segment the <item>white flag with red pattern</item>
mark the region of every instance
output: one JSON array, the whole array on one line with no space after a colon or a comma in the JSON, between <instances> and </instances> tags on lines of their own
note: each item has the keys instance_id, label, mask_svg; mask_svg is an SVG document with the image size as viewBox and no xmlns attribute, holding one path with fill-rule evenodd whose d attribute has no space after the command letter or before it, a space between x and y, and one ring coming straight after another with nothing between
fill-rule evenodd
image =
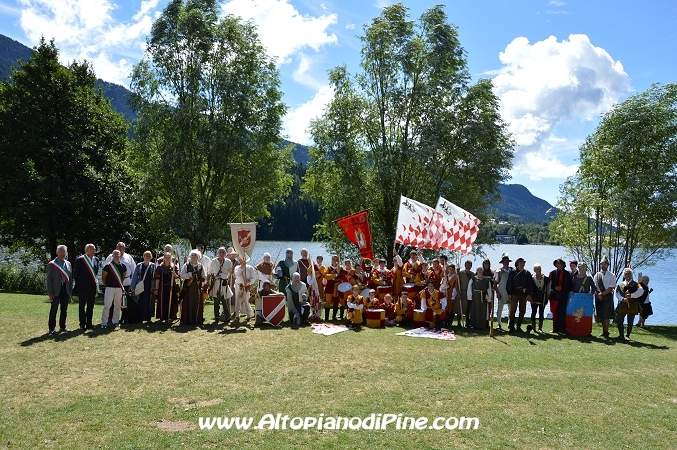
<instances>
[{"instance_id":1,"label":"white flag with red pattern","mask_svg":"<svg viewBox=\"0 0 677 450\"><path fill-rule=\"evenodd\" d=\"M445 248L454 251L458 251L464 254L469 254L471 251L478 233L480 221L472 214L452 203L440 196L435 210L436 214L433 219L434 225L439 232L439 239L438 244L440 248Z\"/></svg>"},{"instance_id":2,"label":"white flag with red pattern","mask_svg":"<svg viewBox=\"0 0 677 450\"><path fill-rule=\"evenodd\" d=\"M432 249L436 250L440 248L438 244L440 236L436 236L437 229L433 222L433 218L435 215L435 210L431 207L401 195L395 241L394 242L415 248L422 249Z\"/></svg>"}]
</instances>

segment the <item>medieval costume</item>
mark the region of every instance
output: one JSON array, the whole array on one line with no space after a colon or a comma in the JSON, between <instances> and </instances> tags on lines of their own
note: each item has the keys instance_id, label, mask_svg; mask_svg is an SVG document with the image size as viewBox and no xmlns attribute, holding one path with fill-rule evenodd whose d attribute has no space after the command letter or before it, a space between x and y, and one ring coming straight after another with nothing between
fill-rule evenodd
<instances>
[{"instance_id":1,"label":"medieval costume","mask_svg":"<svg viewBox=\"0 0 677 450\"><path fill-rule=\"evenodd\" d=\"M228 282L232 273L232 261L226 257L222 249L220 249L221 254L211 260L208 270L209 288L209 296L213 299L214 317L215 321L224 320L227 324L230 320L231 311L230 308L230 298L234 295ZM221 305L223 305L223 313L221 316Z\"/></svg>"},{"instance_id":2,"label":"medieval costume","mask_svg":"<svg viewBox=\"0 0 677 450\"><path fill-rule=\"evenodd\" d=\"M446 268L444 273L440 287L440 292L444 293L444 299L443 306L446 312L445 319L445 326L449 327L452 325L454 314L454 307L458 293L458 278L455 271L455 268L450 265L446 265L446 259L445 264Z\"/></svg>"},{"instance_id":3,"label":"medieval costume","mask_svg":"<svg viewBox=\"0 0 677 450\"><path fill-rule=\"evenodd\" d=\"M289 319L291 323L298 325L303 324L307 324L310 311L310 304L308 301L308 293L306 285L303 281L302 283L299 272L292 273L292 281L285 287Z\"/></svg>"},{"instance_id":4,"label":"medieval costume","mask_svg":"<svg viewBox=\"0 0 677 450\"><path fill-rule=\"evenodd\" d=\"M616 297L618 300L618 304L616 308L616 316L615 321L617 325L620 339L630 340L630 336L634 322L635 315L640 312L639 297L641 297L644 291L640 284L632 279L632 269L624 269L624 279L616 286ZM624 321L627 314L627 334L624 334Z\"/></svg>"},{"instance_id":5,"label":"medieval costume","mask_svg":"<svg viewBox=\"0 0 677 450\"><path fill-rule=\"evenodd\" d=\"M344 277L345 272L338 262L338 257L334 256L332 259L332 265L326 268L323 274L323 277L326 282L325 291L325 315L324 320L329 321L329 310L332 309L332 320L336 320L340 304L340 319L343 319L345 308L345 302L339 295L338 286Z\"/></svg>"},{"instance_id":6,"label":"medieval costume","mask_svg":"<svg viewBox=\"0 0 677 450\"><path fill-rule=\"evenodd\" d=\"M553 261L556 269L550 272L549 279L551 280L550 307L553 317L553 332L564 332L566 324L566 307L569 293L573 293L573 281L570 273L564 268L566 263L561 259Z\"/></svg>"},{"instance_id":7,"label":"medieval costume","mask_svg":"<svg viewBox=\"0 0 677 450\"><path fill-rule=\"evenodd\" d=\"M383 302L380 307L385 311L386 326L394 326L396 322L397 315L395 311L395 305L392 301L390 294L386 294Z\"/></svg>"},{"instance_id":8,"label":"medieval costume","mask_svg":"<svg viewBox=\"0 0 677 450\"><path fill-rule=\"evenodd\" d=\"M139 310L139 317L142 322L146 322L151 321L155 308L155 297L152 291L152 287L154 283L154 276L156 268L156 263L148 261L149 262L144 261L137 264L134 270L132 278L131 286L135 288L139 282L143 282L143 292L137 294L137 303Z\"/></svg>"},{"instance_id":9,"label":"medieval costume","mask_svg":"<svg viewBox=\"0 0 677 450\"><path fill-rule=\"evenodd\" d=\"M510 259L508 253L502 253L501 267L495 271L494 278L494 283L496 287L497 306L496 313L496 318L498 322L498 328L502 330L502 317L505 305L507 305L510 310L510 306L509 295L507 291L507 287L508 279L515 275L510 275L515 269L508 264L513 261Z\"/></svg>"},{"instance_id":10,"label":"medieval costume","mask_svg":"<svg viewBox=\"0 0 677 450\"><path fill-rule=\"evenodd\" d=\"M363 321L363 316L366 312L366 300L363 296L359 295L359 289L354 288L351 295L348 296L347 303L348 308L346 316L346 325L349 327L358 327L362 325Z\"/></svg>"},{"instance_id":11,"label":"medieval costume","mask_svg":"<svg viewBox=\"0 0 677 450\"><path fill-rule=\"evenodd\" d=\"M206 280L206 278L203 266L198 262L189 262L182 267L180 277L184 282L184 286L182 298L182 302L181 325L192 324L201 324L204 322L203 313L204 306L203 299L203 285Z\"/></svg>"},{"instance_id":12,"label":"medieval costume","mask_svg":"<svg viewBox=\"0 0 677 450\"><path fill-rule=\"evenodd\" d=\"M285 292L286 286L291 280L291 275L296 272L298 272L298 265L297 261L293 259L293 252L291 248L286 249L286 258L278 262L275 272L279 280L278 283L278 292Z\"/></svg>"},{"instance_id":13,"label":"medieval costume","mask_svg":"<svg viewBox=\"0 0 677 450\"><path fill-rule=\"evenodd\" d=\"M421 300L421 308L425 313L425 320L430 328L441 328L441 325L447 316L442 304L441 300L444 296L439 290L435 289L434 281L430 280L428 283L428 288L419 293L419 297Z\"/></svg>"},{"instance_id":14,"label":"medieval costume","mask_svg":"<svg viewBox=\"0 0 677 450\"><path fill-rule=\"evenodd\" d=\"M161 265L157 266L155 272L155 286L157 298L156 318L160 320L170 320L176 318L178 311L178 296L176 283L174 282L179 276L177 266L170 262L164 261Z\"/></svg>"},{"instance_id":15,"label":"medieval costume","mask_svg":"<svg viewBox=\"0 0 677 450\"><path fill-rule=\"evenodd\" d=\"M412 323L413 319L413 313L415 304L412 300L407 297L406 293L401 293L400 297L395 305L396 321L397 324L406 327L410 327Z\"/></svg>"},{"instance_id":16,"label":"medieval costume","mask_svg":"<svg viewBox=\"0 0 677 450\"><path fill-rule=\"evenodd\" d=\"M533 294L534 286L532 274L524 268L526 261L522 257L516 260L515 271L511 273L507 285L507 292L510 297L509 326L509 332L515 332L515 316L519 307L519 316L517 322L517 331L523 332L521 327L526 311L526 306L528 298L532 298Z\"/></svg>"},{"instance_id":17,"label":"medieval costume","mask_svg":"<svg viewBox=\"0 0 677 450\"><path fill-rule=\"evenodd\" d=\"M240 259L240 263L234 270L235 298L235 320L239 320L241 314L246 314L246 320L249 321L252 315L252 312L250 304L250 296L258 296L256 280L256 270L252 266L247 264L244 260Z\"/></svg>"},{"instance_id":18,"label":"medieval costume","mask_svg":"<svg viewBox=\"0 0 677 450\"><path fill-rule=\"evenodd\" d=\"M458 274L458 294L455 302L454 303L454 312L458 318L458 326L461 326L461 315L465 315L466 324L469 322L471 313L469 302L472 301L472 297L468 297L467 293L470 281L475 274L470 270L471 264L465 264L466 269L462 271Z\"/></svg>"},{"instance_id":19,"label":"medieval costume","mask_svg":"<svg viewBox=\"0 0 677 450\"><path fill-rule=\"evenodd\" d=\"M478 275L469 280L468 287L466 293L468 299L473 299L469 302L469 306L472 310L470 314L468 325L476 329L485 329L488 316L488 305L492 297L491 282L491 277L484 277L481 267L477 272Z\"/></svg>"},{"instance_id":20,"label":"medieval costume","mask_svg":"<svg viewBox=\"0 0 677 450\"><path fill-rule=\"evenodd\" d=\"M638 299L640 306L641 311L639 320L637 326L644 329L646 319L653 314L651 303L649 298L649 294L654 290L648 287L648 285L650 280L648 276L644 275L639 282L644 291L642 295Z\"/></svg>"},{"instance_id":21,"label":"medieval costume","mask_svg":"<svg viewBox=\"0 0 677 450\"><path fill-rule=\"evenodd\" d=\"M393 287L393 294L394 298L399 298L401 292L402 286L404 282L402 273L403 263L401 258L397 253L393 259L393 266L390 270L389 278Z\"/></svg>"},{"instance_id":22,"label":"medieval costume","mask_svg":"<svg viewBox=\"0 0 677 450\"><path fill-rule=\"evenodd\" d=\"M531 324L533 329L542 332L542 328L544 319L544 310L547 303L550 292L550 280L547 276L541 275L540 269L533 277L534 288L532 296L531 313ZM538 328L536 328L536 316L538 312L539 317Z\"/></svg>"},{"instance_id":23,"label":"medieval costume","mask_svg":"<svg viewBox=\"0 0 677 450\"><path fill-rule=\"evenodd\" d=\"M263 256L263 261L259 262L254 268L258 271L259 285L259 289L263 289L263 284L265 281L274 282L273 275L274 264L270 260L270 254L266 252Z\"/></svg>"}]
</instances>

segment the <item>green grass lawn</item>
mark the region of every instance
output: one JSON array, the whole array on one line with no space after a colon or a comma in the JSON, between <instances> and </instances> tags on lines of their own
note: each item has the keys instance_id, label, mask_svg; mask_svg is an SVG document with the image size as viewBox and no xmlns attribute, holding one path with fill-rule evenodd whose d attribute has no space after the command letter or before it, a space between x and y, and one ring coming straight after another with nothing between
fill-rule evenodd
<instances>
[{"instance_id":1,"label":"green grass lawn","mask_svg":"<svg viewBox=\"0 0 677 450\"><path fill-rule=\"evenodd\" d=\"M49 306L44 296L0 293L0 448L130 448L366 448L373 449L496 448L676 448L677 424L677 328L658 326L633 330L632 342L548 335L531 338L499 332L491 339L487 332L458 331L454 342L396 336L399 329L349 331L328 337L311 334L310 328L237 328L207 325L203 329L158 325L124 327L120 330L76 332L46 336ZM366 417L372 414L402 414L409 417L477 417L481 423L477 430L284 430L199 430L199 416L255 417L278 413L292 417L319 416ZM68 327L77 328L77 303L69 307ZM93 323L99 324L102 306L99 297ZM211 305L207 305L205 317L211 318Z\"/></svg>"}]
</instances>

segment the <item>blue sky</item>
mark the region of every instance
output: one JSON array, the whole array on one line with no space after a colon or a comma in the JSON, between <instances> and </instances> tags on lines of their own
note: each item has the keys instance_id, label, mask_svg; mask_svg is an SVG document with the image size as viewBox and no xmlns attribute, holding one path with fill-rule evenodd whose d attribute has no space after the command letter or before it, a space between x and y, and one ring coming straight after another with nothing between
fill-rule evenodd
<instances>
[{"instance_id":1,"label":"blue sky","mask_svg":"<svg viewBox=\"0 0 677 450\"><path fill-rule=\"evenodd\" d=\"M615 1L607 0L569 1L565 0L413 1L402 2L410 9L412 19L418 18L425 9L443 2L450 21L457 26L461 43L467 52L469 68L474 79L493 78L496 94L501 98L501 110L517 143L511 182L525 185L536 195L554 204L558 194L558 186L577 169L578 145L595 129L601 115L612 105L656 83L677 82L677 2L671 0ZM259 26L261 41L278 61L288 113L285 119L285 135L293 141L311 145L307 130L308 120L320 114L332 95L327 83L327 70L344 63L352 73L358 70L362 29L390 2L385 0L358 1L352 0L231 0L222 2L222 11L254 20ZM47 39L54 38L63 61L89 59L100 78L128 86L129 69L141 58L146 36L152 23L166 5L166 0L0 0L0 32L31 47L35 46L42 35Z\"/></svg>"}]
</instances>

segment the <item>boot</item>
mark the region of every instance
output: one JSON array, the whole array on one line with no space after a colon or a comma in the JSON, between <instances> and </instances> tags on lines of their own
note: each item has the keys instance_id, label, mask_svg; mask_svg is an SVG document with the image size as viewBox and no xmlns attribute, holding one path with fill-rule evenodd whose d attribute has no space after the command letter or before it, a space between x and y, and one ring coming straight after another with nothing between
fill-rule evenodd
<instances>
[{"instance_id":1,"label":"boot","mask_svg":"<svg viewBox=\"0 0 677 450\"><path fill-rule=\"evenodd\" d=\"M542 327L543 325L544 320L543 319L539 319L538 331L541 333L543 333Z\"/></svg>"},{"instance_id":2,"label":"boot","mask_svg":"<svg viewBox=\"0 0 677 450\"><path fill-rule=\"evenodd\" d=\"M257 314L256 317L255 322L255 326L258 327L262 326L264 323L264 321L262 317Z\"/></svg>"},{"instance_id":3,"label":"boot","mask_svg":"<svg viewBox=\"0 0 677 450\"><path fill-rule=\"evenodd\" d=\"M332 310L332 321L336 321L337 320L337 316L338 308L336 305Z\"/></svg>"},{"instance_id":4,"label":"boot","mask_svg":"<svg viewBox=\"0 0 677 450\"><path fill-rule=\"evenodd\" d=\"M535 333L536 331L536 320L534 319L531 320L532 329Z\"/></svg>"},{"instance_id":5,"label":"boot","mask_svg":"<svg viewBox=\"0 0 677 450\"><path fill-rule=\"evenodd\" d=\"M522 332L523 332L523 329L521 328L523 320L522 319L518 319L517 326L517 331Z\"/></svg>"},{"instance_id":6,"label":"boot","mask_svg":"<svg viewBox=\"0 0 677 450\"><path fill-rule=\"evenodd\" d=\"M327 322L329 321L329 308L327 307L325 307L324 312L324 321Z\"/></svg>"},{"instance_id":7,"label":"boot","mask_svg":"<svg viewBox=\"0 0 677 450\"><path fill-rule=\"evenodd\" d=\"M341 321L344 317L345 307L341 306L340 309L340 319Z\"/></svg>"},{"instance_id":8,"label":"boot","mask_svg":"<svg viewBox=\"0 0 677 450\"><path fill-rule=\"evenodd\" d=\"M510 333L515 332L514 323L514 319L510 319L508 329Z\"/></svg>"}]
</instances>

